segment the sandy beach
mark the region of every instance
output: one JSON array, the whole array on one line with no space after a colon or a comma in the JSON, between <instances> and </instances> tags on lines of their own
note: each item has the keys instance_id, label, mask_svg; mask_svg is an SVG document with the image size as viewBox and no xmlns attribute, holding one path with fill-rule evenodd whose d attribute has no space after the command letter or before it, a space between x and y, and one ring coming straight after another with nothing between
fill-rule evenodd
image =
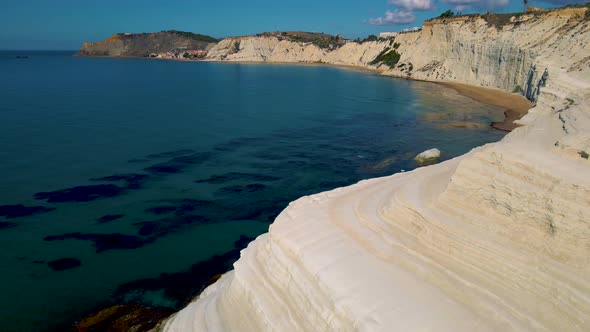
<instances>
[{"instance_id":1,"label":"sandy beach","mask_svg":"<svg viewBox=\"0 0 590 332\"><path fill-rule=\"evenodd\" d=\"M520 126L513 122L523 117L533 105L530 101L523 96L515 93L511 93L500 89L475 86L463 83L451 82L445 82L427 81L453 89L458 93L482 103L501 107L507 109L504 113L505 118L499 122L494 122L490 125L497 130L510 131ZM376 74L383 75L384 70L370 67L354 65L338 64L319 62L277 62L255 61L231 61L209 60L200 60L169 58L155 58L133 57L126 56L124 57L113 57L114 58L140 58L154 60L162 60L188 62L205 62L226 63L256 65L256 64L265 65L273 64L278 65L320 66L327 66L363 72L367 72ZM407 79L411 78L384 75L398 78Z\"/></svg>"},{"instance_id":2,"label":"sandy beach","mask_svg":"<svg viewBox=\"0 0 590 332\"><path fill-rule=\"evenodd\" d=\"M503 90L492 88L478 87L462 83L450 82L437 82L439 84L453 89L462 95L473 99L483 103L501 107L507 109L504 113L505 117L504 121L492 123L492 127L501 130L510 131L520 126L512 122L519 119L523 116L533 107L533 103L521 95L507 92Z\"/></svg>"}]
</instances>

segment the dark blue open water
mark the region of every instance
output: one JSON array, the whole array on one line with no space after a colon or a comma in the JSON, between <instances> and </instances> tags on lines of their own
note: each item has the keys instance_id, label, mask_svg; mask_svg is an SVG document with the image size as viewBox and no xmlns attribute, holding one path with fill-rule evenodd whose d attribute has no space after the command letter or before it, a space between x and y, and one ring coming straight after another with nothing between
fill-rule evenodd
<instances>
[{"instance_id":1,"label":"dark blue open water","mask_svg":"<svg viewBox=\"0 0 590 332\"><path fill-rule=\"evenodd\" d=\"M226 271L249 240L266 231L273 219L292 199L356 182L414 168L413 156L427 148L438 147L447 159L465 153L473 147L500 139L504 134L486 127L489 122L502 119L502 110L470 100L436 84L387 78L369 73L322 66L275 65L177 62L136 59L77 58L64 53L32 52L0 52L0 319L3 331L38 331L63 329L84 314L113 303L134 302L178 309L214 275ZM31 58L18 60L15 55L28 54Z\"/></svg>"}]
</instances>

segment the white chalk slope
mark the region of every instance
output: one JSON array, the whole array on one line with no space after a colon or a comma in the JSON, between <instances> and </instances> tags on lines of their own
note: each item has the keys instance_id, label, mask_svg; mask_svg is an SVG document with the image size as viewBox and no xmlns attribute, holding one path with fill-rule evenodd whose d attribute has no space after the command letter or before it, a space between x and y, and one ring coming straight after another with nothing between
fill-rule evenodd
<instances>
[{"instance_id":1,"label":"white chalk slope","mask_svg":"<svg viewBox=\"0 0 590 332\"><path fill-rule=\"evenodd\" d=\"M413 62L413 77L435 80L450 80L509 89L520 84L538 103L522 121L526 126L516 129L499 142L478 148L459 158L406 173L361 182L352 186L301 198L284 210L265 235L260 236L245 249L234 270L206 290L198 299L167 322L165 331L575 331L590 331L590 101L590 22L583 9L566 9L539 16L525 16L498 31L480 18L427 22L423 31L398 37L403 62ZM398 76L405 72L389 71Z\"/></svg>"}]
</instances>

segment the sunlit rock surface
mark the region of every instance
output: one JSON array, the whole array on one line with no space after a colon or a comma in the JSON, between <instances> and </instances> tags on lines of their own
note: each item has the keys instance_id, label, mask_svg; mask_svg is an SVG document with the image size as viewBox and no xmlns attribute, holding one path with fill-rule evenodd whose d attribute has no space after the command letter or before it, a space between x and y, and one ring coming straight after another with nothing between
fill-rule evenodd
<instances>
[{"instance_id":1,"label":"sunlit rock surface","mask_svg":"<svg viewBox=\"0 0 590 332\"><path fill-rule=\"evenodd\" d=\"M435 163L440 157L441 155L441 151L435 148L424 151L415 157L415 161L420 165L427 165Z\"/></svg>"}]
</instances>

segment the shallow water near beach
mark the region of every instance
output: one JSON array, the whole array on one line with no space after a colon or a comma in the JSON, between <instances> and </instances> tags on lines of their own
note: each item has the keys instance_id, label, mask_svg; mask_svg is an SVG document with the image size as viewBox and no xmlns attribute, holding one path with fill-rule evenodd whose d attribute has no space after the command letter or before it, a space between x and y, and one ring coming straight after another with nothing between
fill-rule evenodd
<instances>
[{"instance_id":1,"label":"shallow water near beach","mask_svg":"<svg viewBox=\"0 0 590 332\"><path fill-rule=\"evenodd\" d=\"M477 146L499 140L505 133L491 129L488 124L502 119L502 109L476 102L436 84L383 77L371 73L324 66L241 64L74 57L64 52L0 52L0 295L0 316L3 331L62 331L86 313L114 303L135 303L179 309L215 275L226 271L249 241L266 231L279 212L298 197L356 183L360 180L415 169L414 155L429 148L440 148L445 160L462 154ZM16 59L17 54L31 55L26 59Z\"/></svg>"}]
</instances>

